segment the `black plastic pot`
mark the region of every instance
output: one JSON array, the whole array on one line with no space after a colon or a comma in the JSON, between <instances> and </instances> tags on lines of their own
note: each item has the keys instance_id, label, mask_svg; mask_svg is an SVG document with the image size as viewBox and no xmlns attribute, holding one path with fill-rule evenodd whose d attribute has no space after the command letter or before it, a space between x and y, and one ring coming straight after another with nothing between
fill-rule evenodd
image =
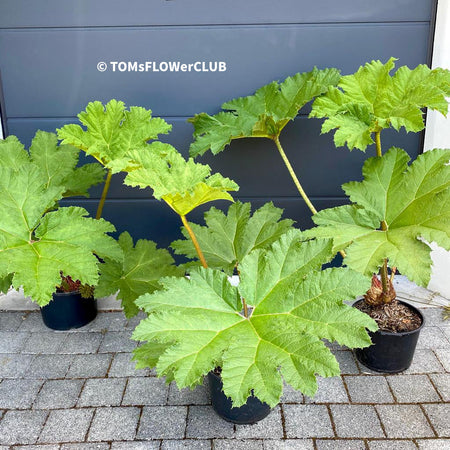
<instances>
[{"instance_id":1,"label":"black plastic pot","mask_svg":"<svg viewBox=\"0 0 450 450\"><path fill-rule=\"evenodd\" d=\"M252 396L248 398L246 403L240 407L232 408L232 403L230 398L226 397L222 390L223 386L221 378L213 372L209 372L208 376L212 405L217 414L224 419L230 422L238 424L253 424L265 418L270 413L271 409L269 405L260 401L259 399L252 395Z\"/></svg>"},{"instance_id":2,"label":"black plastic pot","mask_svg":"<svg viewBox=\"0 0 450 450\"><path fill-rule=\"evenodd\" d=\"M355 353L358 361L368 368L374 371L388 373L395 373L404 371L411 365L420 331L424 325L424 317L418 309L407 303L398 301L412 310L420 316L422 320L421 326L415 330L407 332L400 332L396 333L379 330L374 333L368 332L374 345L361 349L355 349ZM363 301L359 299L353 306Z\"/></svg>"},{"instance_id":3,"label":"black plastic pot","mask_svg":"<svg viewBox=\"0 0 450 450\"><path fill-rule=\"evenodd\" d=\"M41 308L41 312L43 320L46 326L55 330L68 330L74 328L78 328L83 326L94 320L97 314L97 301L92 298L85 299L81 297L81 293L77 292L57 293L53 293L53 300L47 305Z\"/></svg>"}]
</instances>

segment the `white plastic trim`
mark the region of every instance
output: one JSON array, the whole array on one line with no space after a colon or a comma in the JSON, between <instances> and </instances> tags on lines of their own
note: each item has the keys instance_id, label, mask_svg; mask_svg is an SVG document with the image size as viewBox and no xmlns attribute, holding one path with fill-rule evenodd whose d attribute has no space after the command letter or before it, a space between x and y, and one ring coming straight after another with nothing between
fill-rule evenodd
<instances>
[{"instance_id":1,"label":"white plastic trim","mask_svg":"<svg viewBox=\"0 0 450 450\"><path fill-rule=\"evenodd\" d=\"M432 67L439 67L450 69L450 0L438 0L435 35L434 41ZM430 150L434 148L450 148L450 114L445 118L441 114L434 111L428 111L427 115L424 147L424 151ZM428 288L431 290L439 292L443 297L450 299L450 253L439 247L433 243L431 256L433 261L432 276Z\"/></svg>"}]
</instances>

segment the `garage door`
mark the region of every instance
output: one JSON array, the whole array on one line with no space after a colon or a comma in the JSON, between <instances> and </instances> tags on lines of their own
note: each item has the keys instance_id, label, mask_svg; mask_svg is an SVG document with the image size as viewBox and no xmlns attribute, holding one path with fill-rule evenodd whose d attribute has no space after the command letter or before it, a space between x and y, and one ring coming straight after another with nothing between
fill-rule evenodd
<instances>
[{"instance_id":1,"label":"garage door","mask_svg":"<svg viewBox=\"0 0 450 450\"><path fill-rule=\"evenodd\" d=\"M25 0L13 0L0 3L0 66L3 97L2 109L5 132L16 135L28 145L36 129L52 131L66 123L76 122L76 115L92 100L107 101L112 98L123 100L128 105L144 106L174 125L172 133L162 139L187 155L193 129L185 120L198 112L217 113L222 103L234 97L252 94L260 86L312 68L339 67L343 74L352 72L371 58L386 61L391 55L399 58L398 64L412 66L430 62L436 0L340 0L301 1L295 0L163 1L114 2L99 0L29 2ZM340 185L346 181L359 178L364 155L360 152L334 148L331 135L320 135L321 120L308 119L306 111L286 127L282 137L282 143L305 189L318 209L343 204L344 198ZM200 159L241 185L238 197L257 206L271 200L303 228L311 225L309 210L300 198L271 141L239 140L232 143L231 148L215 157L206 156ZM179 219L163 204L151 198L150 192L124 187L119 174L113 182L103 216L112 221L120 231L127 229L135 237L152 238L164 246L179 236ZM193 63L198 62L224 62L226 70L178 72L172 71L139 71L134 69L136 63L150 62L155 65L165 62ZM422 135L386 132L383 144L404 147L413 157L422 150ZM94 212L100 192L97 188L91 198L72 201ZM191 220L200 220L200 211L192 214Z\"/></svg>"}]
</instances>

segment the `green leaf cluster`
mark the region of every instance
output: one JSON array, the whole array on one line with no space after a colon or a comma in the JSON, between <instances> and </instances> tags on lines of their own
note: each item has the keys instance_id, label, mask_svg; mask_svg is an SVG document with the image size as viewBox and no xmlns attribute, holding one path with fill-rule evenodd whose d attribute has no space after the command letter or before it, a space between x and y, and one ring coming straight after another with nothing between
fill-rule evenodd
<instances>
[{"instance_id":1,"label":"green leaf cluster","mask_svg":"<svg viewBox=\"0 0 450 450\"><path fill-rule=\"evenodd\" d=\"M158 249L154 242L146 240L138 240L135 246L129 233L125 232L119 236L118 242L123 252L123 261L106 258L101 268L101 276L96 291L97 296L102 297L111 295L118 292L117 297L121 302L125 314L128 319L138 313L139 309L134 302L138 297L146 293L151 293L161 287L158 279L169 276L184 276L184 270L176 266L172 257L166 249Z\"/></svg>"},{"instance_id":2,"label":"green leaf cluster","mask_svg":"<svg viewBox=\"0 0 450 450\"><path fill-rule=\"evenodd\" d=\"M0 217L0 279L12 275L12 285L16 289L23 285L24 293L43 306L51 300L51 296L61 281L61 273L87 284L94 285L98 280L98 260L94 253L100 257L107 257L119 261L123 255L116 241L105 233L116 231L111 224L103 220L95 220L85 217L89 214L82 208L74 207L62 208L46 213L61 197L65 189L62 185L49 185L49 178L40 168L33 164L25 164L19 168L0 167L0 209L8 212Z\"/></svg>"},{"instance_id":3,"label":"green leaf cluster","mask_svg":"<svg viewBox=\"0 0 450 450\"><path fill-rule=\"evenodd\" d=\"M186 161L180 153L170 145L155 141L142 151L132 151L130 155L136 168L129 172L124 182L128 185L143 188L151 187L155 198L162 199L176 212L181 216L184 216L197 207L208 202L221 199L233 201L232 196L226 191L236 191L240 188L235 182L217 173L211 175L211 168L207 165L196 163L191 157Z\"/></svg>"},{"instance_id":4,"label":"green leaf cluster","mask_svg":"<svg viewBox=\"0 0 450 450\"><path fill-rule=\"evenodd\" d=\"M288 219L280 220L282 213L281 209L274 207L272 203L268 203L257 210L251 216L251 204L237 201L230 206L226 214L213 207L204 214L206 226L190 224L204 255L209 267L221 270L231 276L239 263L252 251L259 248L267 248L283 234L291 228L293 221ZM182 233L186 239L174 241L171 245L176 254L182 254L191 259L197 258L197 253L186 229L182 227Z\"/></svg>"},{"instance_id":5,"label":"green leaf cluster","mask_svg":"<svg viewBox=\"0 0 450 450\"><path fill-rule=\"evenodd\" d=\"M283 379L289 384L312 397L317 389L316 374L326 377L339 375L339 366L335 358L321 339L325 339L353 347L363 347L371 344L364 327L375 330L377 326L368 316L344 304L342 300L353 298L366 290L371 285L367 278L347 268L320 270L323 263L328 262L332 255L332 244L329 239L301 243L299 230L290 230L273 243L270 249L258 249L245 256L240 266L241 281L238 288L230 285L226 274L218 270L198 268L191 272L190 278L166 278L161 281L165 289L141 296L136 302L149 316L139 324L134 333L134 339L149 341L134 351L139 366L156 365L159 376L166 376L167 381L175 380L179 388L192 387L202 382L203 376L217 366L222 367L223 392L232 399L234 406L242 406L252 391L262 401L274 406L282 395ZM244 317L241 313L242 305L241 296L253 307L251 317Z\"/></svg>"},{"instance_id":6,"label":"green leaf cluster","mask_svg":"<svg viewBox=\"0 0 450 450\"><path fill-rule=\"evenodd\" d=\"M194 137L197 139L191 144L190 151L191 156L203 155L209 148L214 155L223 150L233 139L248 137L263 137L273 139L279 136L286 124L297 116L299 110L315 97L327 91L330 86L337 84L340 78L339 70L333 68L321 70L314 68L311 72L300 73L288 78L281 83L275 81L258 89L254 95L235 99L222 105L224 111L212 116L205 113L199 114L189 120L195 127Z\"/></svg>"},{"instance_id":7,"label":"green leaf cluster","mask_svg":"<svg viewBox=\"0 0 450 450\"><path fill-rule=\"evenodd\" d=\"M4 140L0 140L0 168L9 168L17 171L25 165L31 164L39 168L46 178L46 186L50 188L58 186L64 186L63 196L84 196L89 197L88 189L92 186L101 183L104 177L104 169L97 163L86 164L78 168L79 150L69 145L58 145L56 134L39 130L36 133L28 152L16 136L9 136Z\"/></svg>"},{"instance_id":8,"label":"green leaf cluster","mask_svg":"<svg viewBox=\"0 0 450 450\"><path fill-rule=\"evenodd\" d=\"M391 58L384 64L378 60L365 64L354 74L342 77L337 87L330 87L326 95L317 98L314 102L310 117L325 118L322 128L323 134L335 129L334 140L337 147L347 145L349 149L357 148L364 151L368 145L374 143L372 134L391 127L398 131L402 127L408 132L417 132L425 128L422 109L426 107L440 112L445 116L448 111L448 103L446 97L450 96L450 71L439 68L431 70L425 65L420 65L411 70L406 66L399 67L394 75L389 75L395 66L395 58Z\"/></svg>"},{"instance_id":9,"label":"green leaf cluster","mask_svg":"<svg viewBox=\"0 0 450 450\"><path fill-rule=\"evenodd\" d=\"M353 204L324 210L312 216L317 227L302 233L307 237L334 238L334 250L346 249L347 255L344 262L351 268L367 275L377 272L383 263L384 258L388 258L391 267L396 267L411 280L422 286L427 286L430 278L431 263L430 248L422 239L433 242L450 251L450 150L435 149L424 153L408 166L409 157L405 151L392 147L384 156L366 159L363 169L364 180L360 182L352 182L342 185Z\"/></svg>"},{"instance_id":10,"label":"green leaf cluster","mask_svg":"<svg viewBox=\"0 0 450 450\"><path fill-rule=\"evenodd\" d=\"M162 118L152 118L152 112L141 107L133 106L126 110L124 102L112 99L104 106L100 101L95 101L88 104L85 111L81 112L78 117L85 129L76 124L69 124L57 130L59 139L65 144L69 144L81 149L96 159L113 173L123 171L130 167L131 162L127 152L131 150L139 150L145 148L149 140L157 139L159 134L167 134L172 128Z\"/></svg>"}]
</instances>

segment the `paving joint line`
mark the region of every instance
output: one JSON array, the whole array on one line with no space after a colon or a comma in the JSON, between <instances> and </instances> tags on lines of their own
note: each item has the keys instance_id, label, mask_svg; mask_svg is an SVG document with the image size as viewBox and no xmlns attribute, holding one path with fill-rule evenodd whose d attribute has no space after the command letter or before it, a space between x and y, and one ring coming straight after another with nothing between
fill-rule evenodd
<instances>
[{"instance_id":1,"label":"paving joint line","mask_svg":"<svg viewBox=\"0 0 450 450\"><path fill-rule=\"evenodd\" d=\"M384 378L386 381L386 383L391 394L394 400L395 405L396 404L399 404L399 402L391 385L389 382L389 381L385 375Z\"/></svg>"},{"instance_id":2,"label":"paving joint line","mask_svg":"<svg viewBox=\"0 0 450 450\"><path fill-rule=\"evenodd\" d=\"M443 369L444 372L447 373L449 372L445 369L444 365L439 356L436 352L435 350L437 349L431 349L433 353ZM437 373L443 373L441 372L434 372Z\"/></svg>"},{"instance_id":3,"label":"paving joint line","mask_svg":"<svg viewBox=\"0 0 450 450\"><path fill-rule=\"evenodd\" d=\"M381 428L384 434L385 438L389 438L388 437L385 427L378 410L376 407L376 405L372 405L372 406L379 421L380 425ZM389 405L391 405L390 403Z\"/></svg>"},{"instance_id":4,"label":"paving joint line","mask_svg":"<svg viewBox=\"0 0 450 450\"><path fill-rule=\"evenodd\" d=\"M344 387L345 390L348 398L349 399L349 403L352 404L352 398L349 391L346 380L345 376L340 375L342 376L341 377Z\"/></svg>"},{"instance_id":5,"label":"paving joint line","mask_svg":"<svg viewBox=\"0 0 450 450\"><path fill-rule=\"evenodd\" d=\"M189 421L190 413L190 405L187 405L186 408L186 415L184 431L183 435L183 439L184 441L187 437L187 430ZM235 434L235 430L234 428L234 432ZM161 440L161 444L162 446L162 442Z\"/></svg>"},{"instance_id":6,"label":"paving joint line","mask_svg":"<svg viewBox=\"0 0 450 450\"><path fill-rule=\"evenodd\" d=\"M422 404L420 403L418 403L418 405L425 417L431 429L435 435L435 438L440 438L440 437L432 423L432 422L428 416L425 409L424 409Z\"/></svg>"},{"instance_id":7,"label":"paving joint line","mask_svg":"<svg viewBox=\"0 0 450 450\"><path fill-rule=\"evenodd\" d=\"M94 409L91 419L84 436L84 441L82 442L88 442L88 437L97 414L97 408L94 407L93 409ZM80 395L81 397L81 394Z\"/></svg>"},{"instance_id":8,"label":"paving joint line","mask_svg":"<svg viewBox=\"0 0 450 450\"><path fill-rule=\"evenodd\" d=\"M446 402L442 396L439 390L436 386L433 380L430 375L430 373L427 373L425 374L436 392L439 397L441 402L443 403L447 403ZM426 402L422 402L420 403L424 403Z\"/></svg>"},{"instance_id":9,"label":"paving joint line","mask_svg":"<svg viewBox=\"0 0 450 450\"><path fill-rule=\"evenodd\" d=\"M287 435L285 419L284 410L284 404L282 403L280 403L280 412L281 422L283 434L283 439L287 439ZM303 399L304 401L304 398Z\"/></svg>"},{"instance_id":10,"label":"paving joint line","mask_svg":"<svg viewBox=\"0 0 450 450\"><path fill-rule=\"evenodd\" d=\"M46 416L43 424L42 425L38 435L34 444L34 445L38 445L39 441L40 438L44 430L49 418L50 414L51 411L47 411L47 415ZM33 445L33 444L29 444L32 445ZM18 445L20 445L19 443ZM60 445L59 443L58 445Z\"/></svg>"},{"instance_id":11,"label":"paving joint line","mask_svg":"<svg viewBox=\"0 0 450 450\"><path fill-rule=\"evenodd\" d=\"M111 359L109 363L108 368L107 368L105 376L102 378L114 378L109 376L111 375L109 375L113 362L115 359L118 353L119 352L117 352L106 353L108 354L111 354ZM96 354L101 354L97 352ZM100 344L99 349L101 345L102 344Z\"/></svg>"},{"instance_id":12,"label":"paving joint line","mask_svg":"<svg viewBox=\"0 0 450 450\"><path fill-rule=\"evenodd\" d=\"M335 438L336 437L338 437L338 436L335 423L334 420L331 410L331 408L330 404L327 404L326 407L330 420L330 421Z\"/></svg>"}]
</instances>

